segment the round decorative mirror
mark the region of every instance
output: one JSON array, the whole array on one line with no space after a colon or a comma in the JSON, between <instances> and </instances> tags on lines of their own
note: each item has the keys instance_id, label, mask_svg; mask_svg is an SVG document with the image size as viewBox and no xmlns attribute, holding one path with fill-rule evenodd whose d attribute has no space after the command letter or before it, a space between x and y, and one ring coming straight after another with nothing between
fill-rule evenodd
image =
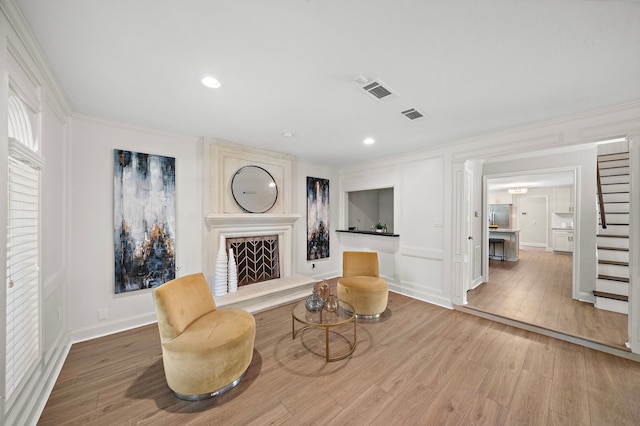
<instances>
[{"instance_id":1,"label":"round decorative mirror","mask_svg":"<svg viewBox=\"0 0 640 426\"><path fill-rule=\"evenodd\" d=\"M231 183L232 195L239 206L245 211L251 213L264 213L271 209L276 203L278 192L277 186L273 177L268 171L258 166L244 166L237 171L234 175Z\"/></svg>"}]
</instances>

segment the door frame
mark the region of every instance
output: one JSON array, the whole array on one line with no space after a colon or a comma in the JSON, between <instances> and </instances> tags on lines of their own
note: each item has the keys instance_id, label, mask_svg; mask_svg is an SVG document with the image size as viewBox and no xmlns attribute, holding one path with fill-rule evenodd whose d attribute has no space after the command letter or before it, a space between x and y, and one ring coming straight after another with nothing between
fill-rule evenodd
<instances>
[{"instance_id":1,"label":"door frame","mask_svg":"<svg viewBox=\"0 0 640 426\"><path fill-rule=\"evenodd\" d=\"M487 175L482 175L483 215L483 223L487 223L488 213L488 180L494 178L515 177L525 175L551 173L564 171L573 173L573 190L572 195L574 202L573 220L574 222L574 249L572 259L572 297L577 300L588 300L586 296L580 293L579 285L580 279L580 232L581 228L580 217L580 208L581 166L569 166L549 169L522 170L515 172L511 172ZM483 226L482 233L483 251L483 282L489 282L489 261L488 250L489 230L488 226Z\"/></svg>"}]
</instances>

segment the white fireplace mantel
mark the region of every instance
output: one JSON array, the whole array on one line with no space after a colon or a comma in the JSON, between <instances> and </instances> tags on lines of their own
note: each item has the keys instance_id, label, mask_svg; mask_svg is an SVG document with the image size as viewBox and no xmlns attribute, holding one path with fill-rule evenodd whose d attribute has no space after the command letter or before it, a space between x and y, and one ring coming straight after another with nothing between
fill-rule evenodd
<instances>
[{"instance_id":1,"label":"white fireplace mantel","mask_svg":"<svg viewBox=\"0 0 640 426\"><path fill-rule=\"evenodd\" d=\"M293 225L301 216L297 214L261 214L239 213L209 213L204 216L207 229L205 252L205 272L207 279L213 282L214 274L215 257L220 247L221 239L254 236L277 235L279 242L279 260L281 277L290 277L293 273Z\"/></svg>"},{"instance_id":2,"label":"white fireplace mantel","mask_svg":"<svg viewBox=\"0 0 640 426\"><path fill-rule=\"evenodd\" d=\"M238 226L250 228L259 228L267 226L292 226L302 216L298 214L273 214L229 213L210 213L205 216L205 222L210 229L221 227L234 227Z\"/></svg>"},{"instance_id":3,"label":"white fireplace mantel","mask_svg":"<svg viewBox=\"0 0 640 426\"><path fill-rule=\"evenodd\" d=\"M233 306L245 309L252 313L300 299L309 294L314 284L313 279L299 275L293 274L293 224L302 216L298 214L260 214L238 213L209 213L204 215L207 231L205 235L206 239L205 254L205 273L210 283L214 282L215 255L226 238L249 236L277 235L279 242L279 254L281 278L241 287L235 292L216 297L216 305L220 307L225 306Z\"/></svg>"}]
</instances>

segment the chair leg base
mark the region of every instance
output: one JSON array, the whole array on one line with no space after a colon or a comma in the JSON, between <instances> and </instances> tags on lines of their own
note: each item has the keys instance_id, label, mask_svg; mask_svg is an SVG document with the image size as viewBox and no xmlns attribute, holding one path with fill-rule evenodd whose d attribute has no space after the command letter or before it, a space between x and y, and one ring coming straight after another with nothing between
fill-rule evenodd
<instances>
[{"instance_id":1,"label":"chair leg base","mask_svg":"<svg viewBox=\"0 0 640 426\"><path fill-rule=\"evenodd\" d=\"M356 314L356 318L359 319L377 319L381 317L382 313L377 313L379 314L366 315L360 314Z\"/></svg>"},{"instance_id":2,"label":"chair leg base","mask_svg":"<svg viewBox=\"0 0 640 426\"><path fill-rule=\"evenodd\" d=\"M181 394L177 392L173 392L176 397L182 400L191 401L198 401L212 398L220 395L230 390L239 384L240 382L245 376L248 370L248 367L239 377L232 382L210 393L201 394L197 395L187 395Z\"/></svg>"}]
</instances>

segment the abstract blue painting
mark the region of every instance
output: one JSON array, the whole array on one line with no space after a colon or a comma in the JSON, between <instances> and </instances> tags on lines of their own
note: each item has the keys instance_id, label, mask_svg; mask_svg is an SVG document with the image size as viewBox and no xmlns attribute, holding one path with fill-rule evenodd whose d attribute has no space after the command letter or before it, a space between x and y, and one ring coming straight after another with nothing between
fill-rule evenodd
<instances>
[{"instance_id":1,"label":"abstract blue painting","mask_svg":"<svg viewBox=\"0 0 640 426\"><path fill-rule=\"evenodd\" d=\"M165 282L175 278L175 158L115 149L114 154L114 226L115 294L156 287Z\"/></svg>"},{"instance_id":2,"label":"abstract blue painting","mask_svg":"<svg viewBox=\"0 0 640 426\"><path fill-rule=\"evenodd\" d=\"M330 230L329 225L329 179L324 179L311 177L307 177L307 260L311 260L328 258L330 254L329 235Z\"/></svg>"}]
</instances>

